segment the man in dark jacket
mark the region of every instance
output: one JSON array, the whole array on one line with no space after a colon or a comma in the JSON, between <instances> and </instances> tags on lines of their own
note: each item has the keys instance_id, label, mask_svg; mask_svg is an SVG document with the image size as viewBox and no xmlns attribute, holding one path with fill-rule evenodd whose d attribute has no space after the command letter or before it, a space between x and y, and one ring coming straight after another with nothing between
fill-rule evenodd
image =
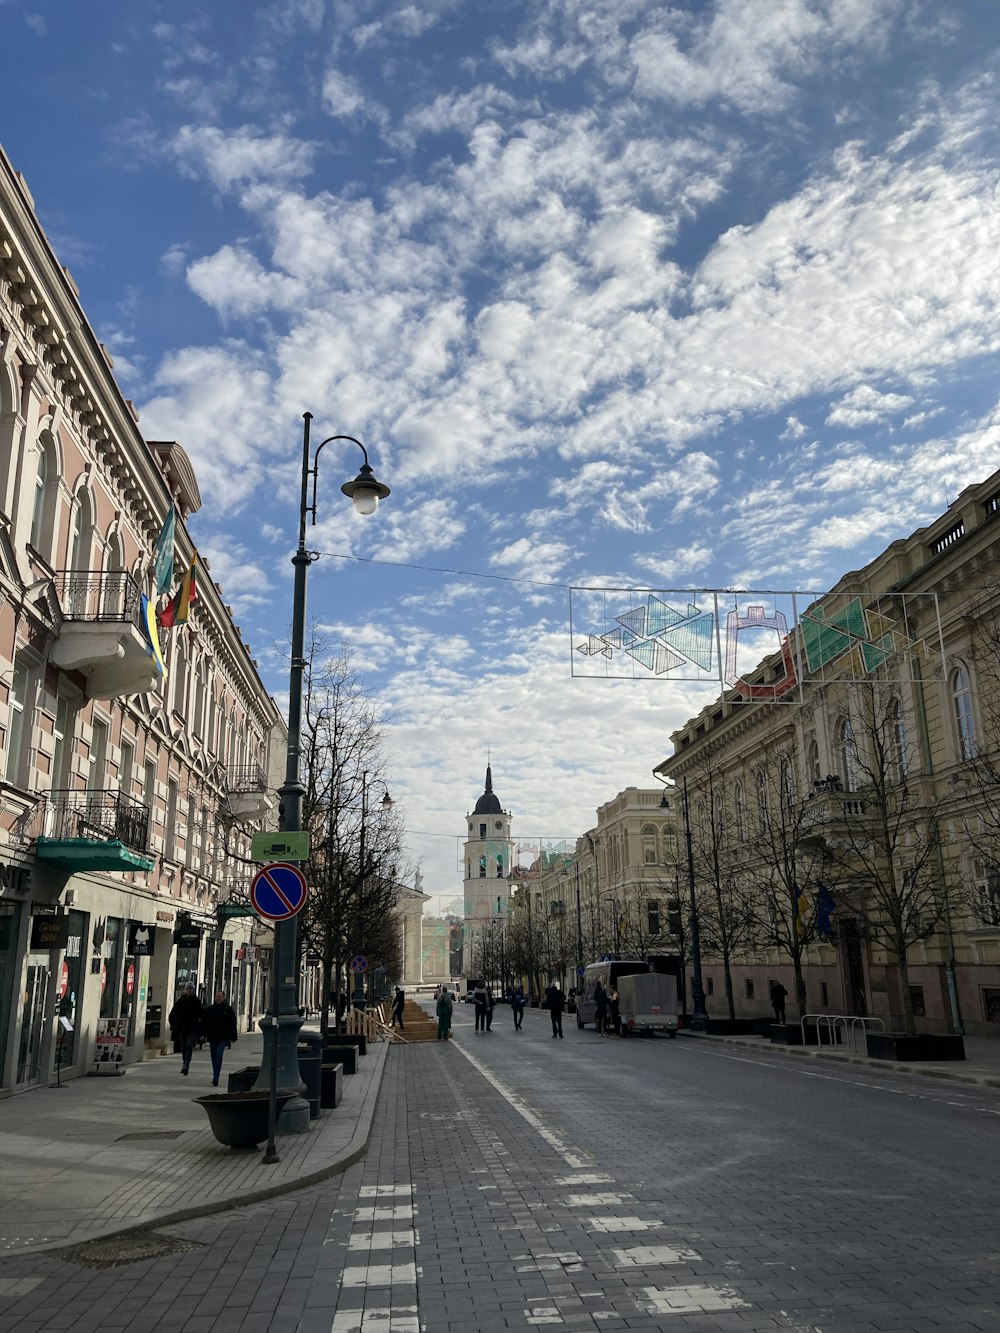
<instances>
[{"instance_id":1,"label":"man in dark jacket","mask_svg":"<svg viewBox=\"0 0 1000 1333\"><path fill-rule=\"evenodd\" d=\"M237 1019L234 1009L227 1003L225 993L220 990L215 993L214 1003L205 1010L202 1019L202 1030L210 1046L213 1074L213 1086L219 1086L224 1051L237 1041Z\"/></svg>"},{"instance_id":2,"label":"man in dark jacket","mask_svg":"<svg viewBox=\"0 0 1000 1333\"><path fill-rule=\"evenodd\" d=\"M558 983L553 982L546 991L546 997L552 1025L552 1038L563 1038L562 1019L565 1001L563 993Z\"/></svg>"},{"instance_id":3,"label":"man in dark jacket","mask_svg":"<svg viewBox=\"0 0 1000 1333\"><path fill-rule=\"evenodd\" d=\"M195 992L194 985L185 985L183 992L172 1008L168 1016L168 1022L175 1045L179 1046L182 1054L182 1074L188 1075L194 1045L200 1031L204 1009Z\"/></svg>"},{"instance_id":4,"label":"man in dark jacket","mask_svg":"<svg viewBox=\"0 0 1000 1333\"><path fill-rule=\"evenodd\" d=\"M390 1027L394 1027L398 1024L400 1031L404 1031L404 1023L403 1019L405 1004L405 994L401 987L396 986L391 1011Z\"/></svg>"}]
</instances>

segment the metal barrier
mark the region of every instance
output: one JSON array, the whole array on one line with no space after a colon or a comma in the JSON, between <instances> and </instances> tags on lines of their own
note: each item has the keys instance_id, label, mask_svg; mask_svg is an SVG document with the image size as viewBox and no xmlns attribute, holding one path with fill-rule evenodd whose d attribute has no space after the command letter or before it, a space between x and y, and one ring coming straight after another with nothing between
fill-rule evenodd
<instances>
[{"instance_id":1,"label":"metal barrier","mask_svg":"<svg viewBox=\"0 0 1000 1333\"><path fill-rule=\"evenodd\" d=\"M838 1046L837 1032L839 1027L843 1028L843 1044L856 1052L859 1048L855 1040L858 1033L863 1037L868 1030L868 1024L878 1024L876 1031L885 1031L885 1021L880 1017L864 1015L806 1014L800 1020L803 1044L806 1044L806 1023L815 1024L818 1045ZM825 1030L829 1040L824 1043L823 1036Z\"/></svg>"}]
</instances>

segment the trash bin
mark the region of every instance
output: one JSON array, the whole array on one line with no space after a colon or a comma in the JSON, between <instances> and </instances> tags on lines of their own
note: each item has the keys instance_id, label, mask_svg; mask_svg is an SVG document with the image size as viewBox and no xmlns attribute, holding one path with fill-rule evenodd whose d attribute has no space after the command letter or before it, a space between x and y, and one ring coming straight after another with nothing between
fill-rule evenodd
<instances>
[{"instance_id":1,"label":"trash bin","mask_svg":"<svg viewBox=\"0 0 1000 1333\"><path fill-rule=\"evenodd\" d=\"M310 1104L310 1119L318 1119L320 1112L321 1087L323 1052L323 1034L316 1032L300 1032L297 1041L297 1052L299 1072L306 1089L305 1098Z\"/></svg>"}]
</instances>

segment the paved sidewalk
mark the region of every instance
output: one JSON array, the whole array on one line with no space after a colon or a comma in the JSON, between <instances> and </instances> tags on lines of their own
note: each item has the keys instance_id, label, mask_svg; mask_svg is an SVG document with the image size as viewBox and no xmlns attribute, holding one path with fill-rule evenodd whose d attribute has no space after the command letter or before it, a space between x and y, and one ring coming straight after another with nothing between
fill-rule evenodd
<instances>
[{"instance_id":1,"label":"paved sidewalk","mask_svg":"<svg viewBox=\"0 0 1000 1333\"><path fill-rule=\"evenodd\" d=\"M323 1111L307 1133L278 1137L279 1164L263 1166L263 1151L235 1151L215 1141L202 1108L191 1099L212 1092L209 1050L195 1053L190 1076L180 1076L180 1056L169 1056L131 1066L122 1078L83 1077L0 1101L0 1256L37 1252L195 1217L295 1190L340 1172L366 1152L389 1043L370 1043L356 1074L345 1078L342 1103L336 1110ZM262 1035L242 1035L223 1067L223 1089L228 1071L261 1061Z\"/></svg>"},{"instance_id":2,"label":"paved sidewalk","mask_svg":"<svg viewBox=\"0 0 1000 1333\"><path fill-rule=\"evenodd\" d=\"M682 1029L678 1036L688 1039L743 1046L761 1053L784 1055L795 1058L812 1058L891 1072L953 1081L963 1083L1000 1087L1000 1040L967 1035L964 1039L966 1057L965 1061L935 1061L908 1063L876 1059L847 1047L773 1045L764 1037L700 1034Z\"/></svg>"}]
</instances>

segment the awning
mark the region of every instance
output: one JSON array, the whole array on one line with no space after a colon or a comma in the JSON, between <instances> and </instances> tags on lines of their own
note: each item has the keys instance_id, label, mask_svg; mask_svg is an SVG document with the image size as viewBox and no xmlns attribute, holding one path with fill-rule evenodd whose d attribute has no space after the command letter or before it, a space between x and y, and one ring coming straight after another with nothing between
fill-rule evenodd
<instances>
[{"instance_id":1,"label":"awning","mask_svg":"<svg viewBox=\"0 0 1000 1333\"><path fill-rule=\"evenodd\" d=\"M34 852L37 858L70 872L101 871L152 870L155 864L154 860L130 849L120 840L97 841L88 839L57 839L40 836L35 839Z\"/></svg>"}]
</instances>

